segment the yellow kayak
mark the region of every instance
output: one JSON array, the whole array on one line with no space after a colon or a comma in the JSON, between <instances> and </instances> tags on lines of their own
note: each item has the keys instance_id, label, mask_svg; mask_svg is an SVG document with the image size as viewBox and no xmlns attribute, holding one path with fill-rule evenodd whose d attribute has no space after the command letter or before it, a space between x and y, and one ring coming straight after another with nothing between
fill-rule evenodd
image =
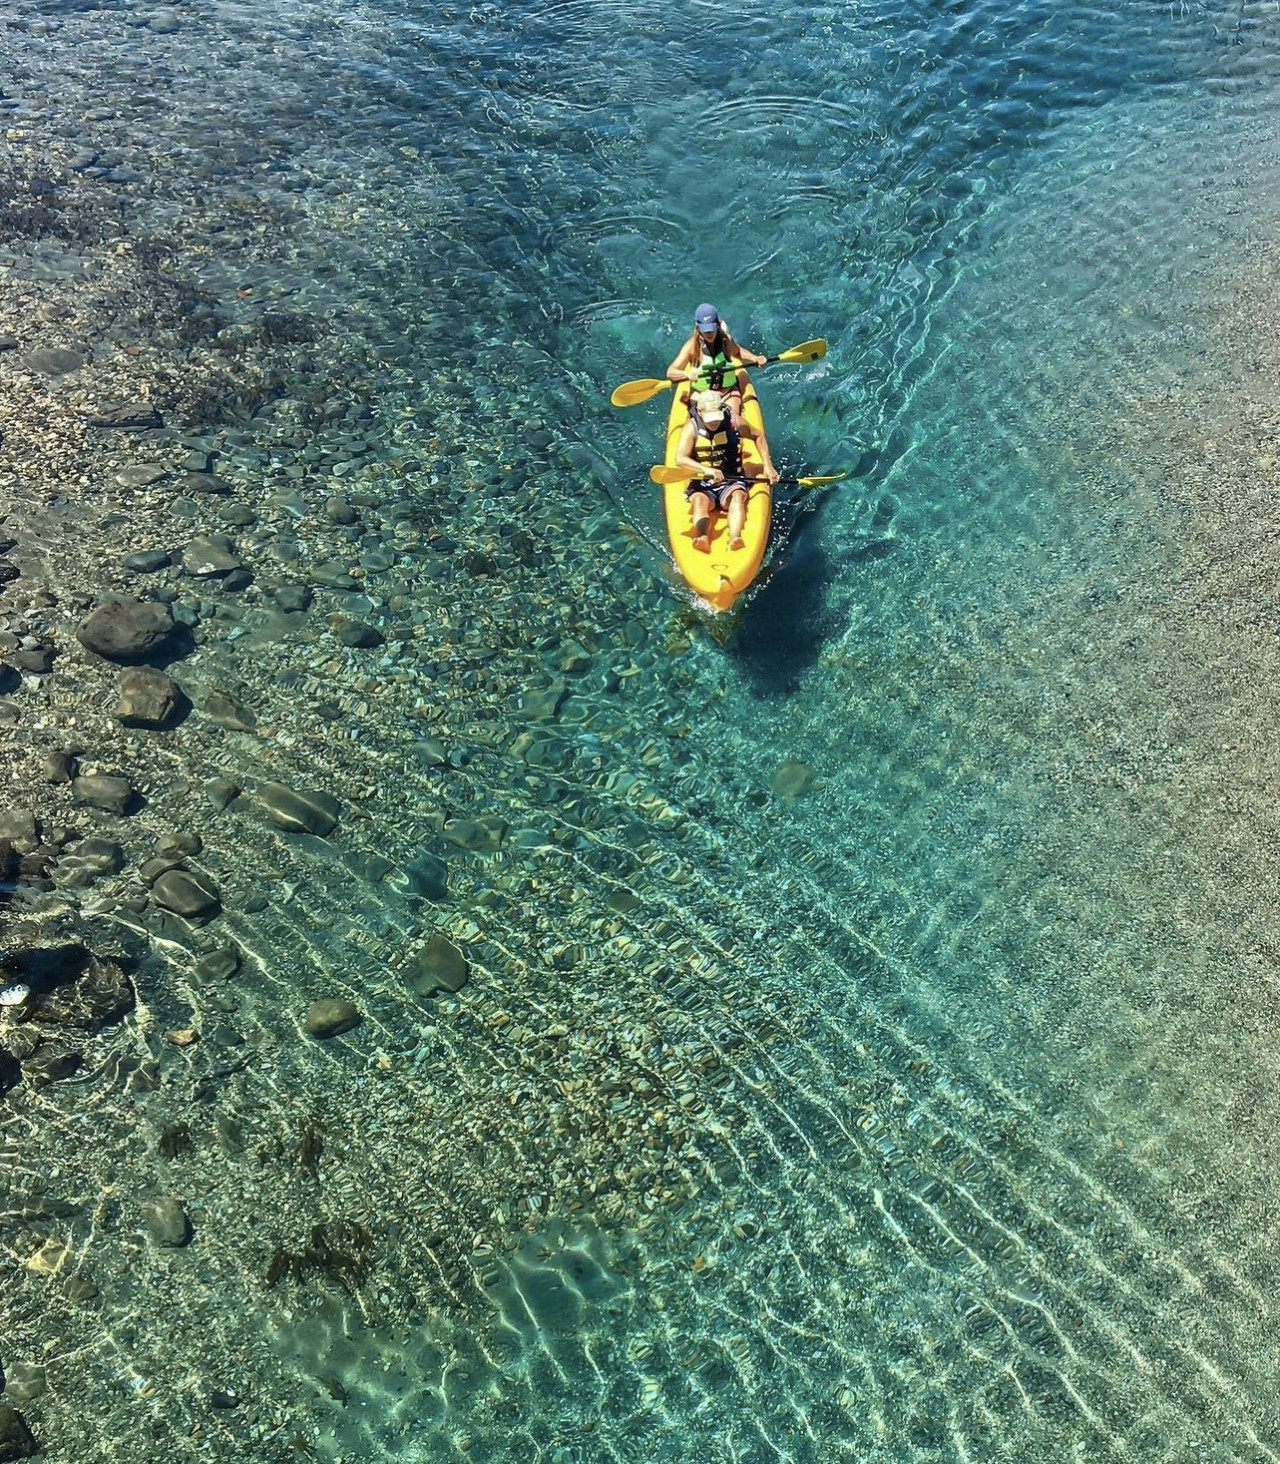
<instances>
[{"instance_id":1,"label":"yellow kayak","mask_svg":"<svg viewBox=\"0 0 1280 1464\"><path fill-rule=\"evenodd\" d=\"M693 528L686 493L687 481L664 485L664 504L669 541L676 566L693 592L713 613L727 611L754 580L761 566L768 543L772 512L772 486L761 477L762 466L756 442L742 436L743 471L750 481L747 517L743 533L744 548L730 550L726 514L714 515L709 552L701 552L693 546ZM679 439L689 417L689 383L682 383L675 389L667 426L665 464L674 467ZM763 434L763 419L753 383L747 382L742 409L743 418L758 432Z\"/></svg>"}]
</instances>

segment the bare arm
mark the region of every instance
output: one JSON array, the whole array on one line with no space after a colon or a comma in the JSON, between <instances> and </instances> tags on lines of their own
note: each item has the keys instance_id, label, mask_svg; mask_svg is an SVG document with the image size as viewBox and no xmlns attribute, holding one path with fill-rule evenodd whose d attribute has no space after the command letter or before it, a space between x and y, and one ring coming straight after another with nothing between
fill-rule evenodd
<instances>
[{"instance_id":1,"label":"bare arm","mask_svg":"<svg viewBox=\"0 0 1280 1464\"><path fill-rule=\"evenodd\" d=\"M730 336L726 336L726 343L730 359L740 361L747 365L762 366L767 364L767 357L758 354L744 349Z\"/></svg>"},{"instance_id":2,"label":"bare arm","mask_svg":"<svg viewBox=\"0 0 1280 1464\"><path fill-rule=\"evenodd\" d=\"M683 430L676 450L676 464L691 471L696 476L711 479L716 482L722 481L723 473L719 470L700 463L691 455L696 437L696 429L691 419Z\"/></svg>"},{"instance_id":3,"label":"bare arm","mask_svg":"<svg viewBox=\"0 0 1280 1464\"><path fill-rule=\"evenodd\" d=\"M691 369L690 361L691 351L687 341L680 352L667 369L665 378L673 382L690 381L695 379L697 373Z\"/></svg>"},{"instance_id":4,"label":"bare arm","mask_svg":"<svg viewBox=\"0 0 1280 1464\"><path fill-rule=\"evenodd\" d=\"M765 434L761 431L757 431L749 422L744 419L739 426L740 435L755 442L759 451L764 475L771 483L776 481L779 475L772 461L770 449Z\"/></svg>"}]
</instances>

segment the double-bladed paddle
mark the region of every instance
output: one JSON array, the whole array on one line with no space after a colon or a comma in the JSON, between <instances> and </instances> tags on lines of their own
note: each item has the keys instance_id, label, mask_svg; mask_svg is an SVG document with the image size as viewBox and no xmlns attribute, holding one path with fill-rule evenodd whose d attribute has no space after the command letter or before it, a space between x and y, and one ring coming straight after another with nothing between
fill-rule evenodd
<instances>
[{"instance_id":1,"label":"double-bladed paddle","mask_svg":"<svg viewBox=\"0 0 1280 1464\"><path fill-rule=\"evenodd\" d=\"M676 466L655 465L649 469L649 477L654 483L666 485L697 480L705 475ZM778 483L805 488L824 486L847 477L848 473L824 476L786 477L779 478ZM766 480L759 477L752 477L743 480L747 482L761 482Z\"/></svg>"},{"instance_id":2,"label":"double-bladed paddle","mask_svg":"<svg viewBox=\"0 0 1280 1464\"><path fill-rule=\"evenodd\" d=\"M650 378L627 382L617 387L610 396L611 403L616 407L626 407L644 402L659 393L677 384L669 380ZM815 339L801 344L777 355L766 358L765 365L781 362L792 363L807 363L825 358L828 343L823 339ZM738 361L726 363L725 370L731 370L743 367L745 363Z\"/></svg>"}]
</instances>

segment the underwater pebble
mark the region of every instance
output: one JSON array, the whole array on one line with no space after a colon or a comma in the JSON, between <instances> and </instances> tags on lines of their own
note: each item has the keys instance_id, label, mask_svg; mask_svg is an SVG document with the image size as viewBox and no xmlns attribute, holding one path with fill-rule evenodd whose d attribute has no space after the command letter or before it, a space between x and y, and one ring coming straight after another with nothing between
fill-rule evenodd
<instances>
[{"instance_id":1,"label":"underwater pebble","mask_svg":"<svg viewBox=\"0 0 1280 1464\"><path fill-rule=\"evenodd\" d=\"M164 673L152 667L127 667L119 673L119 700L113 715L125 726L153 729L162 729L175 718L183 701L182 693L174 681Z\"/></svg>"},{"instance_id":2,"label":"underwater pebble","mask_svg":"<svg viewBox=\"0 0 1280 1464\"><path fill-rule=\"evenodd\" d=\"M344 998L326 998L315 1001L309 1009L304 1027L309 1035L324 1040L350 1031L361 1022L361 1014L354 1004Z\"/></svg>"},{"instance_id":3,"label":"underwater pebble","mask_svg":"<svg viewBox=\"0 0 1280 1464\"><path fill-rule=\"evenodd\" d=\"M171 1195L161 1197L144 1202L141 1207L143 1223L152 1239L157 1245L168 1248L178 1248L187 1245L192 1236L192 1228L182 1203L177 1197Z\"/></svg>"}]
</instances>

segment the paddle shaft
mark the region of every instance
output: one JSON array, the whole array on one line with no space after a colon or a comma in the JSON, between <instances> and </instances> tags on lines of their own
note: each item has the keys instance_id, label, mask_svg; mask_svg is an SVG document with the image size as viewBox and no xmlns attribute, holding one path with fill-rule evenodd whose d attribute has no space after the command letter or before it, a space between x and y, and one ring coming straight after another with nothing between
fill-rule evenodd
<instances>
[{"instance_id":1,"label":"paddle shaft","mask_svg":"<svg viewBox=\"0 0 1280 1464\"><path fill-rule=\"evenodd\" d=\"M612 405L619 407L636 405L648 400L660 392L671 388L677 384L667 379L649 378L625 383L616 388L610 398ZM766 365L781 362L792 364L802 364L825 358L828 343L822 339L814 339L773 356L767 356L762 364ZM717 369L723 371L742 369L746 363L734 360Z\"/></svg>"}]
</instances>

